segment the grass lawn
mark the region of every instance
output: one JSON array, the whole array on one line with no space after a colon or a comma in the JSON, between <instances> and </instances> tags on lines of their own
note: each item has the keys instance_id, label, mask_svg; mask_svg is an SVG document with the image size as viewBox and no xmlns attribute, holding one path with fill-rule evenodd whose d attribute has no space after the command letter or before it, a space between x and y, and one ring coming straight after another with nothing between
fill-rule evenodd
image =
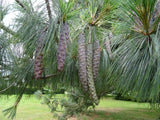
<instances>
[{"instance_id":1,"label":"grass lawn","mask_svg":"<svg viewBox=\"0 0 160 120\"><path fill-rule=\"evenodd\" d=\"M110 97L108 98L101 99L100 104L97 106L95 111L91 110L84 114L77 117L74 117L69 120L156 120L156 118L160 115L158 110L149 109L149 104L145 103L139 103L126 101L114 100L114 99ZM56 120L53 118L53 114L51 113L50 112L47 106L40 103L40 101L38 100L33 96L30 97L24 96L19 106L18 107L17 115L15 120ZM0 120L8 120L3 114L1 111L11 106L13 103L15 99L15 96L10 96L8 101L3 95L1 98L0 96Z\"/></svg>"}]
</instances>

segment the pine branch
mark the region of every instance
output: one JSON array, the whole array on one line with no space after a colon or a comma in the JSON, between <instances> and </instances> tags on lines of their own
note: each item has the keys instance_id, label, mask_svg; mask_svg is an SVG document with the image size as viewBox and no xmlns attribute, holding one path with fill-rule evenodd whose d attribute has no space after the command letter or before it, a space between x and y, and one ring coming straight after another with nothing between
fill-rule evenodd
<instances>
[{"instance_id":1,"label":"pine branch","mask_svg":"<svg viewBox=\"0 0 160 120\"><path fill-rule=\"evenodd\" d=\"M15 35L16 33L9 28L4 25L4 24L0 22L0 29L2 29L8 33L12 34L10 35Z\"/></svg>"},{"instance_id":2,"label":"pine branch","mask_svg":"<svg viewBox=\"0 0 160 120\"><path fill-rule=\"evenodd\" d=\"M14 0L25 10L27 10L25 6L21 1L17 0Z\"/></svg>"},{"instance_id":3,"label":"pine branch","mask_svg":"<svg viewBox=\"0 0 160 120\"><path fill-rule=\"evenodd\" d=\"M57 76L59 74L50 74L52 75L47 75L47 76L40 78L42 79L46 79Z\"/></svg>"},{"instance_id":4,"label":"pine branch","mask_svg":"<svg viewBox=\"0 0 160 120\"><path fill-rule=\"evenodd\" d=\"M44 76L39 79L47 79L57 76L59 74L49 74L51 75ZM5 89L0 91L0 93L6 91L7 90L14 85L15 82L13 83L7 88L5 88ZM9 76L5 76L2 78L9 78ZM33 79L35 79L34 76Z\"/></svg>"},{"instance_id":5,"label":"pine branch","mask_svg":"<svg viewBox=\"0 0 160 120\"><path fill-rule=\"evenodd\" d=\"M48 13L49 19L53 18L51 16L51 11L50 7L49 0L45 0L46 5Z\"/></svg>"},{"instance_id":6,"label":"pine branch","mask_svg":"<svg viewBox=\"0 0 160 120\"><path fill-rule=\"evenodd\" d=\"M10 86L0 91L0 93L4 92L10 88L16 83L14 81Z\"/></svg>"},{"instance_id":7,"label":"pine branch","mask_svg":"<svg viewBox=\"0 0 160 120\"><path fill-rule=\"evenodd\" d=\"M38 78L41 79L47 79L57 76L59 74L52 74L50 75L45 76ZM34 75L32 78L33 79L35 79Z\"/></svg>"},{"instance_id":8,"label":"pine branch","mask_svg":"<svg viewBox=\"0 0 160 120\"><path fill-rule=\"evenodd\" d=\"M29 83L26 83L23 89L22 90L22 91L16 101L14 106L17 108L17 106L22 98L23 95L25 91L28 84Z\"/></svg>"},{"instance_id":9,"label":"pine branch","mask_svg":"<svg viewBox=\"0 0 160 120\"><path fill-rule=\"evenodd\" d=\"M2 76L2 78L9 78L9 75L5 76Z\"/></svg>"},{"instance_id":10,"label":"pine branch","mask_svg":"<svg viewBox=\"0 0 160 120\"><path fill-rule=\"evenodd\" d=\"M25 91L26 87L25 85L25 88L24 88L22 93L20 95L15 103L14 107L15 105L15 107L16 109L18 105L21 99L22 99L23 93Z\"/></svg>"},{"instance_id":11,"label":"pine branch","mask_svg":"<svg viewBox=\"0 0 160 120\"><path fill-rule=\"evenodd\" d=\"M20 102L20 100L21 100L25 90L28 84L29 83L26 83L20 94L17 99L14 105L11 107L3 111L3 112L6 117L8 115L9 120L10 119L14 119L16 115L17 107Z\"/></svg>"}]
</instances>

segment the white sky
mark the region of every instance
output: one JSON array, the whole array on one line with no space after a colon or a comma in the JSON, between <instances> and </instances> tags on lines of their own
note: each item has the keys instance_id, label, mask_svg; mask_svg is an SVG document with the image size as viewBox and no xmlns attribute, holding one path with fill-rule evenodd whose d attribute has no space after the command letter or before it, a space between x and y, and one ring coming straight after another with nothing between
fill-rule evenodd
<instances>
[{"instance_id":1,"label":"white sky","mask_svg":"<svg viewBox=\"0 0 160 120\"><path fill-rule=\"evenodd\" d=\"M11 13L7 15L6 16L3 21L6 26L9 26L11 22L15 15L15 13ZM3 6L7 6L9 4L13 4L14 0L0 0Z\"/></svg>"},{"instance_id":2,"label":"white sky","mask_svg":"<svg viewBox=\"0 0 160 120\"><path fill-rule=\"evenodd\" d=\"M16 12L12 12L7 15L5 17L3 21L6 26L9 26L12 22L13 18L17 15L15 14L19 14ZM3 6L5 6L13 4L15 1L16 0L0 0L0 5L2 3ZM34 7L38 4L41 3L45 2L45 0L31 0ZM66 0L67 3L69 0Z\"/></svg>"},{"instance_id":3,"label":"white sky","mask_svg":"<svg viewBox=\"0 0 160 120\"><path fill-rule=\"evenodd\" d=\"M19 13L17 12L11 12L7 15L6 15L3 21L6 26L9 26L12 22L13 18ZM0 0L0 4L1 2L3 6L11 5L16 1L14 0ZM31 0L34 6L35 6L40 3L44 2L44 0Z\"/></svg>"}]
</instances>

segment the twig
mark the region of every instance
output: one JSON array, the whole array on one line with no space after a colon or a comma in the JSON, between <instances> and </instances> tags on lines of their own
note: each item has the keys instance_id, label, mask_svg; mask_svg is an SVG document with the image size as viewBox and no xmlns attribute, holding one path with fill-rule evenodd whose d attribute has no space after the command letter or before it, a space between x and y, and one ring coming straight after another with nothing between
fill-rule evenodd
<instances>
[{"instance_id":1,"label":"twig","mask_svg":"<svg viewBox=\"0 0 160 120\"><path fill-rule=\"evenodd\" d=\"M15 106L16 109L17 107L17 106L22 98L25 90L28 84L29 83L26 83L23 89L22 90L22 91L16 101L14 106Z\"/></svg>"},{"instance_id":2,"label":"twig","mask_svg":"<svg viewBox=\"0 0 160 120\"><path fill-rule=\"evenodd\" d=\"M38 80L41 79L48 79L54 77L58 75L58 72L57 74L53 74L45 76L39 78ZM33 79L35 79L34 75L32 78Z\"/></svg>"},{"instance_id":3,"label":"twig","mask_svg":"<svg viewBox=\"0 0 160 120\"><path fill-rule=\"evenodd\" d=\"M25 10L27 10L25 6L21 1L17 0L14 0Z\"/></svg>"},{"instance_id":4,"label":"twig","mask_svg":"<svg viewBox=\"0 0 160 120\"><path fill-rule=\"evenodd\" d=\"M17 34L9 28L5 26L5 25L0 22L0 28L9 33L12 35L13 35Z\"/></svg>"},{"instance_id":5,"label":"twig","mask_svg":"<svg viewBox=\"0 0 160 120\"><path fill-rule=\"evenodd\" d=\"M10 88L16 83L14 81L10 86L0 91L0 93L4 92Z\"/></svg>"},{"instance_id":6,"label":"twig","mask_svg":"<svg viewBox=\"0 0 160 120\"><path fill-rule=\"evenodd\" d=\"M50 7L49 0L45 0L46 5L48 13L49 19L53 18L51 16L51 11Z\"/></svg>"},{"instance_id":7,"label":"twig","mask_svg":"<svg viewBox=\"0 0 160 120\"><path fill-rule=\"evenodd\" d=\"M3 78L9 78L9 75L5 76L1 77Z\"/></svg>"},{"instance_id":8,"label":"twig","mask_svg":"<svg viewBox=\"0 0 160 120\"><path fill-rule=\"evenodd\" d=\"M147 36L150 46L152 42L152 39L150 35Z\"/></svg>"},{"instance_id":9,"label":"twig","mask_svg":"<svg viewBox=\"0 0 160 120\"><path fill-rule=\"evenodd\" d=\"M57 74L53 74L49 75L46 76L40 78L42 79L46 79L59 75Z\"/></svg>"}]
</instances>

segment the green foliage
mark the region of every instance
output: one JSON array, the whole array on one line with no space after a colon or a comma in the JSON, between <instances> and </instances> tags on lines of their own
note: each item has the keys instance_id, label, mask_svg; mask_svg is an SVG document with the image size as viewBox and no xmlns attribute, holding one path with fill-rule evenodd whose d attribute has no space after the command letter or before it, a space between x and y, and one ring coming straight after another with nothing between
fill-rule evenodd
<instances>
[{"instance_id":1,"label":"green foliage","mask_svg":"<svg viewBox=\"0 0 160 120\"><path fill-rule=\"evenodd\" d=\"M7 15L9 10L9 6L5 7L2 6L3 2L1 5L0 3L0 20L1 22L4 18L6 14Z\"/></svg>"},{"instance_id":2,"label":"green foliage","mask_svg":"<svg viewBox=\"0 0 160 120\"><path fill-rule=\"evenodd\" d=\"M58 19L62 22L62 21L73 20L78 13L79 13L79 9L81 8L75 8L74 10L75 2L74 0L70 0L67 2L64 0L53 0L53 5L55 6L53 6L56 10L56 14L58 15Z\"/></svg>"},{"instance_id":3,"label":"green foliage","mask_svg":"<svg viewBox=\"0 0 160 120\"><path fill-rule=\"evenodd\" d=\"M155 102L159 102L160 85L159 81L160 77L159 64L160 59L159 50L159 37L160 39L159 24L160 18L158 14L154 19L155 8L157 1L155 0L124 0L120 2L113 0L90 0L83 3L79 1L70 0L67 2L64 0L53 0L51 6L50 5L54 17L50 19L46 18L47 9L43 9L45 4L38 4L35 10L29 0L21 2L21 5L17 4L14 5L14 10L20 11L14 20L13 26L14 30L13 31L0 22L0 28L4 30L0 34L0 48L0 64L2 67L0 73L0 84L1 88L8 88L6 89L0 89L10 91L14 93L22 95L26 90L25 88L33 88L42 90L44 88L50 89L53 93L58 89L65 89L66 91L73 90L78 90L80 95L83 95L77 100L65 101L60 101L52 98L52 95L42 97L45 104L46 104L54 111L57 106L55 105L62 103L61 105L65 107L66 111L66 115L69 114L73 115L74 111L82 112L90 106L94 106L94 102L98 104L98 99L115 89L125 94L129 91L138 97L154 101ZM78 70L79 72L78 49L78 36L83 31L85 31L86 38L85 45L88 46L87 57L87 61L88 65L87 70L89 76L87 81L90 89L89 94L85 94L82 89L82 85L80 84ZM69 23L69 38L68 43L65 47L66 57L63 71L59 72L57 69L57 50L60 37L61 26L65 22ZM37 81L35 81L33 73L34 73L34 68L36 44L39 39L42 30L47 30L44 39L44 47L41 51L43 55L43 62L44 70L41 78ZM93 49L94 38L98 39L101 52L99 70L97 75L98 75L96 82L93 81L92 69ZM110 46L113 53L113 59L110 58L105 48L105 44L107 35L112 29L115 36L114 36L111 42ZM23 52L18 56L15 50L17 45L22 46ZM0 9L3 17L7 13L4 9ZM12 107L5 112L14 110L17 108ZM95 31L90 31L90 28L95 28ZM36 93L40 96L44 96L41 93ZM89 103L85 101L89 98ZM16 90L17 86L21 89ZM71 98L75 99L72 94ZM74 109L70 108L74 105ZM15 114L13 112L10 117Z\"/></svg>"},{"instance_id":4,"label":"green foliage","mask_svg":"<svg viewBox=\"0 0 160 120\"><path fill-rule=\"evenodd\" d=\"M129 91L131 91L131 93L136 93L136 97L140 99L144 98L144 100L146 99L158 102L159 100L159 76L159 69L158 63L159 59L157 49L159 49L159 43L155 41L159 41L159 28L157 24L158 23L150 24L152 23L151 18L153 14L154 8L156 1L152 1L148 0L149 1L135 1L133 2L129 1L129 4L125 4L124 9L126 14L124 15L129 15L131 19L125 19L130 21L131 22L127 22L127 27L130 26L130 30L132 31L132 29L138 22L134 20L139 20L142 22L141 27L137 27L134 31L129 33L126 31L127 32L124 32L129 34L125 37L121 39L116 40L116 44L118 44L118 48L114 51L116 58L112 67L112 71L109 78L110 79L115 82L116 82L118 86L118 90L122 92L122 90L124 94L128 92ZM151 28L154 28L154 32L150 32ZM136 30L142 30L143 28L143 32L140 32L136 31ZM143 12L145 11L146 13ZM124 24L123 25L125 28ZM147 26L148 23L148 28Z\"/></svg>"},{"instance_id":5,"label":"green foliage","mask_svg":"<svg viewBox=\"0 0 160 120\"><path fill-rule=\"evenodd\" d=\"M159 16L155 21L152 20L154 13L155 9L154 9L156 2L156 0L137 0L133 1L129 0L128 1L126 4L122 4L124 5L124 11L131 21L130 22L131 27L130 25L130 27L135 31L142 34L147 35L152 33L156 30L156 26L157 26L160 19L159 20Z\"/></svg>"},{"instance_id":6,"label":"green foliage","mask_svg":"<svg viewBox=\"0 0 160 120\"><path fill-rule=\"evenodd\" d=\"M8 108L3 111L4 112L6 113L3 115L7 116L8 114L8 118L14 119L16 115L17 108L15 106Z\"/></svg>"},{"instance_id":7,"label":"green foliage","mask_svg":"<svg viewBox=\"0 0 160 120\"><path fill-rule=\"evenodd\" d=\"M52 93L48 93L47 95L41 93L43 92L39 91L35 92L35 97L43 102L40 103L47 105L50 109L52 113L53 112L55 117L57 117L59 119L66 119L72 117L74 115L75 115L85 112L89 107L93 107L93 108L95 107L92 101L89 97L86 96L86 97L79 90L75 89L74 91L68 92L67 93L67 97L57 97L56 95L52 95ZM63 115L60 115L56 112L63 112Z\"/></svg>"}]
</instances>

